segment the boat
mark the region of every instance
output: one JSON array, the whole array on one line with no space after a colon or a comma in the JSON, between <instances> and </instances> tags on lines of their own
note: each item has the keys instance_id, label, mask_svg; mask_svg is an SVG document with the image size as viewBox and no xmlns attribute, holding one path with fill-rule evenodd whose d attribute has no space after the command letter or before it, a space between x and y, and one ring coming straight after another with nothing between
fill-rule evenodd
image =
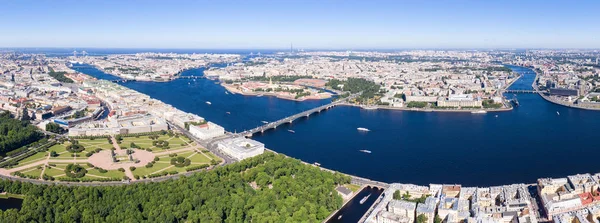
<instances>
[{"instance_id":1,"label":"boat","mask_svg":"<svg viewBox=\"0 0 600 223\"><path fill-rule=\"evenodd\" d=\"M206 104L211 105L212 103L210 101L206 101Z\"/></svg>"},{"instance_id":2,"label":"boat","mask_svg":"<svg viewBox=\"0 0 600 223\"><path fill-rule=\"evenodd\" d=\"M312 163L316 166L321 166L321 164L317 162Z\"/></svg>"},{"instance_id":3,"label":"boat","mask_svg":"<svg viewBox=\"0 0 600 223\"><path fill-rule=\"evenodd\" d=\"M557 115L561 115L560 114L557 110L556 114L557 112Z\"/></svg>"},{"instance_id":4,"label":"boat","mask_svg":"<svg viewBox=\"0 0 600 223\"><path fill-rule=\"evenodd\" d=\"M229 94L226 90L225 94Z\"/></svg>"},{"instance_id":5,"label":"boat","mask_svg":"<svg viewBox=\"0 0 600 223\"><path fill-rule=\"evenodd\" d=\"M342 218L343 215L339 215L337 219L338 219L338 220Z\"/></svg>"},{"instance_id":6,"label":"boat","mask_svg":"<svg viewBox=\"0 0 600 223\"><path fill-rule=\"evenodd\" d=\"M264 124L268 124L270 122L264 121L260 121Z\"/></svg>"},{"instance_id":7,"label":"boat","mask_svg":"<svg viewBox=\"0 0 600 223\"><path fill-rule=\"evenodd\" d=\"M479 110L477 111L473 111L470 113L475 114L485 114L488 112L484 110Z\"/></svg>"},{"instance_id":8,"label":"boat","mask_svg":"<svg viewBox=\"0 0 600 223\"><path fill-rule=\"evenodd\" d=\"M295 131L290 129L289 128L288 132L295 133Z\"/></svg>"},{"instance_id":9,"label":"boat","mask_svg":"<svg viewBox=\"0 0 600 223\"><path fill-rule=\"evenodd\" d=\"M362 131L366 132L371 131L369 129L361 127L357 128L358 131Z\"/></svg>"},{"instance_id":10,"label":"boat","mask_svg":"<svg viewBox=\"0 0 600 223\"><path fill-rule=\"evenodd\" d=\"M378 107L374 106L363 106L362 108L366 110L371 110L378 109Z\"/></svg>"},{"instance_id":11,"label":"boat","mask_svg":"<svg viewBox=\"0 0 600 223\"><path fill-rule=\"evenodd\" d=\"M226 114L232 114L230 112L226 112Z\"/></svg>"},{"instance_id":12,"label":"boat","mask_svg":"<svg viewBox=\"0 0 600 223\"><path fill-rule=\"evenodd\" d=\"M262 97L263 95L264 94L261 94L257 95L257 97Z\"/></svg>"},{"instance_id":13,"label":"boat","mask_svg":"<svg viewBox=\"0 0 600 223\"><path fill-rule=\"evenodd\" d=\"M367 153L371 154L372 152L370 150L366 150L362 149L364 150L359 150L360 152Z\"/></svg>"},{"instance_id":14,"label":"boat","mask_svg":"<svg viewBox=\"0 0 600 223\"><path fill-rule=\"evenodd\" d=\"M361 199L359 203L361 204L365 203L368 198L369 198L371 194L368 195Z\"/></svg>"},{"instance_id":15,"label":"boat","mask_svg":"<svg viewBox=\"0 0 600 223\"><path fill-rule=\"evenodd\" d=\"M496 119L498 116L499 115L495 115Z\"/></svg>"}]
</instances>

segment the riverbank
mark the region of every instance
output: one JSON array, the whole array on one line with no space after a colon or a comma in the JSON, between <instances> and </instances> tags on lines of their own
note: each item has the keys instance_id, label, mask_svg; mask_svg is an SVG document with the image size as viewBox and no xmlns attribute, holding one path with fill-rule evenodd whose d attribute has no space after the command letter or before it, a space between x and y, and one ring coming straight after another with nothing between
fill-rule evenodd
<instances>
[{"instance_id":1,"label":"riverbank","mask_svg":"<svg viewBox=\"0 0 600 223\"><path fill-rule=\"evenodd\" d=\"M332 94L330 93L321 93L317 95L319 97L311 97L303 96L305 97L295 98L289 97L273 92L245 92L241 91L230 85L223 83L219 84L223 87L229 92L233 94L238 94L246 96L258 96L256 97L264 96L268 96L275 97L281 99L295 101L300 102L308 100L319 100L332 98Z\"/></svg>"},{"instance_id":2,"label":"riverbank","mask_svg":"<svg viewBox=\"0 0 600 223\"><path fill-rule=\"evenodd\" d=\"M564 102L554 99L547 95L545 95L545 93L540 91L538 86L536 83L540 75L537 70L533 69L532 69L536 74L536 76L532 84L532 88L536 91L537 91L540 96L547 101L555 104L571 108L588 110L595 111L600 111L600 107L588 107L577 105L578 104Z\"/></svg>"},{"instance_id":3,"label":"riverbank","mask_svg":"<svg viewBox=\"0 0 600 223\"><path fill-rule=\"evenodd\" d=\"M392 110L406 111L425 112L435 112L458 113L475 113L483 111L488 112L505 112L513 110L512 106L508 108L488 109L484 108L478 109L450 109L428 108L418 108L398 107L384 106L380 105L376 106L369 106L359 105L348 103L343 103L339 105L343 106L358 107L365 110L375 110L379 109Z\"/></svg>"},{"instance_id":4,"label":"riverbank","mask_svg":"<svg viewBox=\"0 0 600 223\"><path fill-rule=\"evenodd\" d=\"M114 76L126 81L130 81L151 82L169 82L180 78L182 73L188 70L203 68L206 68L206 66L193 67L184 69L172 75L171 76L170 74L168 79L162 78L158 79L154 79L147 77L141 77L137 76L132 78L127 76L116 74L109 71L101 67L94 64L84 63L79 64L82 65L88 65L95 68L100 71L107 74ZM78 72L75 70L71 68L73 67L68 67L73 71Z\"/></svg>"}]
</instances>

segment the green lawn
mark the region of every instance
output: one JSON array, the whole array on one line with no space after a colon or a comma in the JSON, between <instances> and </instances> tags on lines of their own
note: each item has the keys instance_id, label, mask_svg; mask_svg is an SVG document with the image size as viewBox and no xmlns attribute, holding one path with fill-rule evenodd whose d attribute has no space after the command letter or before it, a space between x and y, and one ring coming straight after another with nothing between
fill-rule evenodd
<instances>
[{"instance_id":1,"label":"green lawn","mask_svg":"<svg viewBox=\"0 0 600 223\"><path fill-rule=\"evenodd\" d=\"M172 165L169 163L158 163L158 162L154 164L153 167L149 168L144 167L144 166L136 168L133 172L134 175L145 176L143 175L148 175L165 168ZM166 169L169 170L171 169Z\"/></svg>"},{"instance_id":2,"label":"green lawn","mask_svg":"<svg viewBox=\"0 0 600 223\"><path fill-rule=\"evenodd\" d=\"M39 178L43 169L43 166L41 165L25 170L19 172L23 173L24 175L31 176L32 176L36 178Z\"/></svg>"},{"instance_id":3,"label":"green lawn","mask_svg":"<svg viewBox=\"0 0 600 223\"><path fill-rule=\"evenodd\" d=\"M109 170L109 171L105 173L101 173L97 170L93 168L90 169L88 168L86 176L87 178L89 174L103 177L114 178L121 178L126 175L122 172L117 170ZM90 176L88 177L93 177L91 176Z\"/></svg>"},{"instance_id":4,"label":"green lawn","mask_svg":"<svg viewBox=\"0 0 600 223\"><path fill-rule=\"evenodd\" d=\"M60 153L66 151L66 145L61 144L57 144L53 146L48 149L48 151L54 151L58 153Z\"/></svg>"},{"instance_id":5,"label":"green lawn","mask_svg":"<svg viewBox=\"0 0 600 223\"><path fill-rule=\"evenodd\" d=\"M24 165L42 160L43 160L46 158L47 152L38 152L18 162L19 164L16 166L14 167L18 167Z\"/></svg>"},{"instance_id":6,"label":"green lawn","mask_svg":"<svg viewBox=\"0 0 600 223\"><path fill-rule=\"evenodd\" d=\"M66 167L55 167L49 166L51 167L47 167L44 173L45 174L49 176L55 177L59 175L65 174L64 169ZM61 169L58 169L59 168Z\"/></svg>"},{"instance_id":7,"label":"green lawn","mask_svg":"<svg viewBox=\"0 0 600 223\"><path fill-rule=\"evenodd\" d=\"M361 187L362 186L351 184L345 184L344 186L348 188L349 189L354 192L358 191Z\"/></svg>"},{"instance_id":8,"label":"green lawn","mask_svg":"<svg viewBox=\"0 0 600 223\"><path fill-rule=\"evenodd\" d=\"M210 160L212 160L208 158L204 155L200 153L195 153L193 156L189 157L192 163L196 164L201 163L210 163Z\"/></svg>"},{"instance_id":9,"label":"green lawn","mask_svg":"<svg viewBox=\"0 0 600 223\"><path fill-rule=\"evenodd\" d=\"M223 161L222 160L222 159L210 152L206 152L208 153L204 153L213 159L219 162Z\"/></svg>"}]
</instances>

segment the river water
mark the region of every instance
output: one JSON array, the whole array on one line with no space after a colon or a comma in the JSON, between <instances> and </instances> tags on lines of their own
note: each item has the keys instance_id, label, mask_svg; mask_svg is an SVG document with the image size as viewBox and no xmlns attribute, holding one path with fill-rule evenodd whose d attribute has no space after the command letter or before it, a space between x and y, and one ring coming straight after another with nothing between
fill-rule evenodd
<instances>
[{"instance_id":1,"label":"river water","mask_svg":"<svg viewBox=\"0 0 600 223\"><path fill-rule=\"evenodd\" d=\"M488 186L515 183L532 183L542 177L564 177L571 174L600 172L600 165L583 157L592 156L597 150L596 135L600 129L600 112L572 109L549 103L536 94L517 94L521 106L511 111L482 114L421 112L389 110L366 110L355 107L340 106L264 133L255 135L254 139L263 142L269 148L310 163L319 162L323 167L379 181L409 183L424 185L431 183L455 183L471 186ZM128 82L123 85L172 105L184 111L194 113L223 126L229 131L241 131L261 125L261 121L273 121L330 102L330 100L322 100L299 102L284 100L266 96L261 97L226 94L224 88L209 79L180 79L165 83L143 82ZM535 76L531 69L511 66L515 72L525 74L510 88L515 89L530 89ZM75 69L99 78L107 79L114 78L86 65L79 65ZM186 71L181 75L203 75L203 68ZM357 127L369 128L371 132L358 132ZM361 149L372 150L371 154L361 153ZM285 129L293 129L295 133L290 132Z\"/></svg>"}]
</instances>

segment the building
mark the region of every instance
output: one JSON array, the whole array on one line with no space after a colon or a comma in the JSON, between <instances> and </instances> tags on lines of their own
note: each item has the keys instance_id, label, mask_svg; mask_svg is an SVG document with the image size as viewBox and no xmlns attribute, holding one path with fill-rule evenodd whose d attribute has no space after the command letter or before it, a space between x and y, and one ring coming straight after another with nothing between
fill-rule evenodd
<instances>
[{"instance_id":1,"label":"building","mask_svg":"<svg viewBox=\"0 0 600 223\"><path fill-rule=\"evenodd\" d=\"M135 116L119 118L108 121L97 121L82 123L70 128L69 129L69 136L99 136L104 135L127 134L150 132L155 132L164 130L168 130L168 125L163 119L150 115L139 115ZM54 121L58 123L56 119Z\"/></svg>"},{"instance_id":2,"label":"building","mask_svg":"<svg viewBox=\"0 0 600 223\"><path fill-rule=\"evenodd\" d=\"M563 96L574 96L574 97L578 96L580 92L579 91L578 89L557 88L556 88L550 88L549 91L550 95Z\"/></svg>"},{"instance_id":3,"label":"building","mask_svg":"<svg viewBox=\"0 0 600 223\"><path fill-rule=\"evenodd\" d=\"M406 201L398 200L393 200L389 202L387 207L389 212L402 216L409 219L409 222L414 222L415 218L416 203Z\"/></svg>"},{"instance_id":4,"label":"building","mask_svg":"<svg viewBox=\"0 0 600 223\"><path fill-rule=\"evenodd\" d=\"M481 107L482 105L482 101L480 100L475 100L472 96L471 94L459 94L455 95L451 95L446 98L440 97L437 101L437 106L442 107Z\"/></svg>"},{"instance_id":5,"label":"building","mask_svg":"<svg viewBox=\"0 0 600 223\"><path fill-rule=\"evenodd\" d=\"M435 212L437 203L437 199L433 197L427 197L425 201L425 203L419 203L417 206L416 211L416 215L417 217L422 214L423 215L428 218L427 219L426 223L433 223L435 218Z\"/></svg>"},{"instance_id":6,"label":"building","mask_svg":"<svg viewBox=\"0 0 600 223\"><path fill-rule=\"evenodd\" d=\"M189 132L196 137L202 140L205 140L221 136L225 134L225 132L224 128L216 124L211 122L208 122L203 124L197 125L190 125L189 128Z\"/></svg>"},{"instance_id":7,"label":"building","mask_svg":"<svg viewBox=\"0 0 600 223\"><path fill-rule=\"evenodd\" d=\"M238 137L236 138L232 138L223 140L218 142L218 149L222 151L228 155L238 160L241 160L259 155L263 153L265 149L264 144L260 143L260 142L249 139L242 137Z\"/></svg>"}]
</instances>

